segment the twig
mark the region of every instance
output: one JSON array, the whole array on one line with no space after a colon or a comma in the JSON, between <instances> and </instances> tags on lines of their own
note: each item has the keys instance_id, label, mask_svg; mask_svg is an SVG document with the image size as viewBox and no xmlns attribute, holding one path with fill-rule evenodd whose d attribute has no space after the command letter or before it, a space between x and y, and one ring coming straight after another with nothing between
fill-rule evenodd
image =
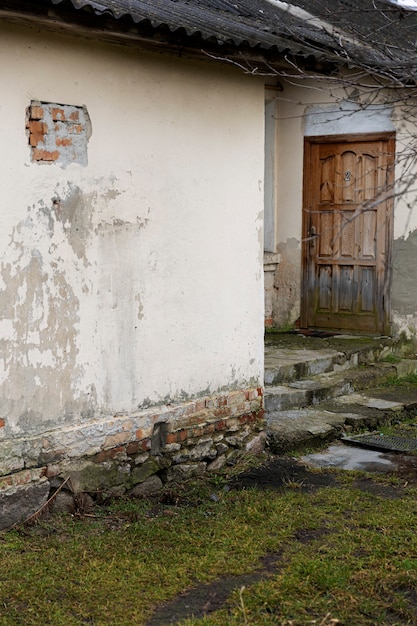
<instances>
[{"instance_id":1,"label":"twig","mask_svg":"<svg viewBox=\"0 0 417 626\"><path fill-rule=\"evenodd\" d=\"M40 515L40 514L56 497L66 484L70 482L70 477L68 476L49 499L34 513L24 520L17 522L6 528L1 532L6 532L18 527L18 526L27 524L33 519Z\"/></svg>"},{"instance_id":2,"label":"twig","mask_svg":"<svg viewBox=\"0 0 417 626\"><path fill-rule=\"evenodd\" d=\"M239 591L239 595L241 607L244 619L244 626L249 626L249 623L247 619L246 610L243 598L243 591L245 590L245 586L242 586Z\"/></svg>"}]
</instances>

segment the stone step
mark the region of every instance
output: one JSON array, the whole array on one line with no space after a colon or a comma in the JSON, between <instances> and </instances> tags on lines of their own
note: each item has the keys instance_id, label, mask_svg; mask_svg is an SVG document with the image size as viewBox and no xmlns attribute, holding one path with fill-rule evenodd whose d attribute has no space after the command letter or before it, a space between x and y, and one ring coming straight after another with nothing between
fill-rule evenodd
<instances>
[{"instance_id":1,"label":"stone step","mask_svg":"<svg viewBox=\"0 0 417 626\"><path fill-rule=\"evenodd\" d=\"M284 411L271 412L266 414L266 427L269 444L272 451L279 454L306 444L310 442L338 438L343 430L346 417L342 414L334 413L320 409L311 408L295 409Z\"/></svg>"},{"instance_id":2,"label":"stone step","mask_svg":"<svg viewBox=\"0 0 417 626\"><path fill-rule=\"evenodd\" d=\"M392 349L382 344L341 351L329 348L325 349L296 349L282 348L271 345L265 346L265 385L276 385L308 378L324 373L343 371L354 368L360 365L366 365L376 362L382 354L387 355Z\"/></svg>"},{"instance_id":3,"label":"stone step","mask_svg":"<svg viewBox=\"0 0 417 626\"><path fill-rule=\"evenodd\" d=\"M383 425L391 423L417 414L417 388L409 391L405 394L402 388L376 388L363 393L340 397L329 403L314 407L271 412L266 414L267 435L272 452L281 453L297 447L325 440L332 440L343 437L345 433L357 432L365 428L374 430Z\"/></svg>"},{"instance_id":4,"label":"stone step","mask_svg":"<svg viewBox=\"0 0 417 626\"><path fill-rule=\"evenodd\" d=\"M281 385L270 386L265 389L265 413L303 408L311 405L317 405L321 402L352 393L365 388L378 385L396 373L395 367L389 364L378 364L355 370L335 371L315 375L308 379L298 380Z\"/></svg>"},{"instance_id":5,"label":"stone step","mask_svg":"<svg viewBox=\"0 0 417 626\"><path fill-rule=\"evenodd\" d=\"M344 359L344 354L331 349L327 350L293 350L279 349L267 346L265 349L265 385L273 385L298 380L326 372L333 371L336 364L342 366Z\"/></svg>"}]
</instances>

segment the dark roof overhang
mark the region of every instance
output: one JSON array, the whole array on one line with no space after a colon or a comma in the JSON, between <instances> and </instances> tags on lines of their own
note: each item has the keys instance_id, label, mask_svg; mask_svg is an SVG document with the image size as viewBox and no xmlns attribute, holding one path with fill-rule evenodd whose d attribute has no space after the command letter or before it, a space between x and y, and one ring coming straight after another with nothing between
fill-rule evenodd
<instances>
[{"instance_id":1,"label":"dark roof overhang","mask_svg":"<svg viewBox=\"0 0 417 626\"><path fill-rule=\"evenodd\" d=\"M39 0L35 3L28 0L0 0L0 18L12 22L26 22L41 27L90 38L168 52L187 57L197 57L241 64L246 72L268 72L268 68L287 67L289 61L297 59L297 64L306 69L329 71L337 65L337 55L331 60L332 37L317 27L311 28L285 10L276 7L267 0L140 0Z\"/></svg>"},{"instance_id":2,"label":"dark roof overhang","mask_svg":"<svg viewBox=\"0 0 417 626\"><path fill-rule=\"evenodd\" d=\"M286 66L292 62L303 69L327 73L342 67L362 66L382 76L395 73L400 76L413 75L417 48L417 13L405 11L384 0L123 0L36 0L0 0L0 17L9 21L24 20L45 27L87 37L166 51L179 55L212 59L241 64L245 70L254 73Z\"/></svg>"}]
</instances>

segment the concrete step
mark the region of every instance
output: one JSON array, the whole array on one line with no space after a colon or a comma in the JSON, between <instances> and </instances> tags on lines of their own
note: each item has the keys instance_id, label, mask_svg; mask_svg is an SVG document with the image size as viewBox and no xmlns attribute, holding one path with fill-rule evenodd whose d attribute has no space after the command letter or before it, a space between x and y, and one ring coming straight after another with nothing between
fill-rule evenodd
<instances>
[{"instance_id":1,"label":"concrete step","mask_svg":"<svg viewBox=\"0 0 417 626\"><path fill-rule=\"evenodd\" d=\"M354 370L336 371L315 375L308 379L299 380L280 385L270 386L265 389L265 409L266 413L296 409L318 404L322 402L372 386L377 386L391 376L395 375L396 371L395 367L389 364L380 364Z\"/></svg>"},{"instance_id":2,"label":"concrete step","mask_svg":"<svg viewBox=\"0 0 417 626\"><path fill-rule=\"evenodd\" d=\"M378 361L381 355L385 356L392 351L392 347L386 345L382 342L375 342L370 345L363 346L359 345L353 348L339 350L331 348L314 349L290 348L280 347L272 344L265 346L265 385L276 385L308 378L324 373L344 371L362 365L367 365ZM340 346L340 340L337 345Z\"/></svg>"},{"instance_id":3,"label":"concrete step","mask_svg":"<svg viewBox=\"0 0 417 626\"><path fill-rule=\"evenodd\" d=\"M273 452L280 453L299 447L320 442L324 440L332 440L342 437L347 433L357 432L363 429L374 430L383 425L399 421L417 415L417 388L406 391L400 388L376 388L360 394L354 394L337 398L330 403L325 403L315 407L272 412L266 414L268 441Z\"/></svg>"},{"instance_id":4,"label":"concrete step","mask_svg":"<svg viewBox=\"0 0 417 626\"><path fill-rule=\"evenodd\" d=\"M300 381L284 386L267 388L266 403L269 407L278 406L283 408L267 410L265 414L268 438L272 451L279 453L298 447L316 443L321 440L337 439L348 433L357 432L364 429L374 430L384 425L417 415L417 385L408 388L391 386L378 386L389 377L417 373L417 360L406 359L395 365L382 363L341 373L335 373L319 375L308 381ZM284 408L285 404L289 405L296 397L296 393L300 393L301 403L298 408L293 404ZM337 396L338 390L343 389L343 384L347 385L349 391ZM326 391L324 387L326 382L332 382ZM274 397L274 389L283 389ZM286 397L285 390L290 391Z\"/></svg>"},{"instance_id":5,"label":"concrete step","mask_svg":"<svg viewBox=\"0 0 417 626\"><path fill-rule=\"evenodd\" d=\"M271 450L275 453L282 453L309 443L324 440L338 438L343 431L346 417L344 415L309 407L311 408L296 409L284 411L271 412L266 414L267 428L267 436Z\"/></svg>"},{"instance_id":6,"label":"concrete step","mask_svg":"<svg viewBox=\"0 0 417 626\"><path fill-rule=\"evenodd\" d=\"M378 362L396 351L395 342L387 338L360 338L339 335L322 341L316 338L292 337L278 335L265 346L265 416L267 424L267 433L273 450L281 451L320 440L338 438L342 433L355 432L364 428L376 428L381 424L400 418L414 410L417 416L417 391L412 390L410 399L406 399L403 388L381 387L389 378L417 372L417 360L404 360L396 364Z\"/></svg>"},{"instance_id":7,"label":"concrete step","mask_svg":"<svg viewBox=\"0 0 417 626\"><path fill-rule=\"evenodd\" d=\"M332 371L338 367L342 368L346 360L345 355L335 350L294 350L278 349L270 346L265 348L265 385L274 385L299 380L323 373Z\"/></svg>"}]
</instances>

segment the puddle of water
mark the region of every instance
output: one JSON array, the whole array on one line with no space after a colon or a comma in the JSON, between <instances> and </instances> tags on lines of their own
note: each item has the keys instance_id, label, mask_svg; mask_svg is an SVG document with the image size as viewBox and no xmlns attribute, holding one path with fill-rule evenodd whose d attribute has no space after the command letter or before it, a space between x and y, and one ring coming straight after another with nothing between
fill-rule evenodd
<instances>
[{"instance_id":1,"label":"puddle of water","mask_svg":"<svg viewBox=\"0 0 417 626\"><path fill-rule=\"evenodd\" d=\"M348 470L356 470L379 473L392 472L398 469L397 457L383 452L339 444L334 444L323 452L306 455L301 458L302 462L308 465L319 468L336 468Z\"/></svg>"}]
</instances>

